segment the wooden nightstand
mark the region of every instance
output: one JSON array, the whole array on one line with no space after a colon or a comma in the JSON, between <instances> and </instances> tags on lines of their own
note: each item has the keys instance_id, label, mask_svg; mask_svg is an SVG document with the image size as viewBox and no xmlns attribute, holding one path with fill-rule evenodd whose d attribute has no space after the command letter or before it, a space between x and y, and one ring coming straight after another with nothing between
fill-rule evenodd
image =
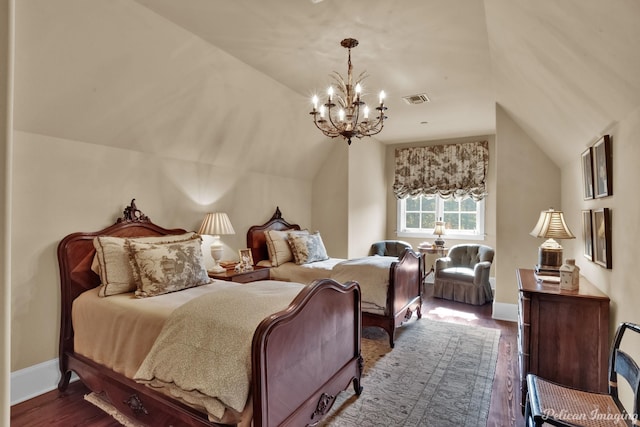
<instances>
[{"instance_id":1,"label":"wooden nightstand","mask_svg":"<svg viewBox=\"0 0 640 427\"><path fill-rule=\"evenodd\" d=\"M270 272L269 274L270 267L254 266L253 270L241 272L236 272L233 270L227 270L222 273L216 273L210 272L208 273L209 277L220 280L231 281L241 283L246 283L261 280L268 280L270 277Z\"/></svg>"}]
</instances>

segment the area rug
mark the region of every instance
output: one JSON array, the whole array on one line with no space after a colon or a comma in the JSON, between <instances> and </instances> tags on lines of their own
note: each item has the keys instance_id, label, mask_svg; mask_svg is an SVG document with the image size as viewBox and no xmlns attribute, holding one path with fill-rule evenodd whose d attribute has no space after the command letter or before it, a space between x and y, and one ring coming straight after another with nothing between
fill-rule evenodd
<instances>
[{"instance_id":1,"label":"area rug","mask_svg":"<svg viewBox=\"0 0 640 427\"><path fill-rule=\"evenodd\" d=\"M452 426L486 426L497 359L500 330L423 319L411 321L397 330L395 348L390 350L387 333L377 328L367 328L363 329L362 352L365 362L365 370L362 382L364 389L360 396L356 396L352 387L339 395L334 406L322 425L340 427L371 426L413 426L445 427ZM84 398L111 415L123 425L129 427L138 427L135 423L120 414L108 403L92 392Z\"/></svg>"}]
</instances>

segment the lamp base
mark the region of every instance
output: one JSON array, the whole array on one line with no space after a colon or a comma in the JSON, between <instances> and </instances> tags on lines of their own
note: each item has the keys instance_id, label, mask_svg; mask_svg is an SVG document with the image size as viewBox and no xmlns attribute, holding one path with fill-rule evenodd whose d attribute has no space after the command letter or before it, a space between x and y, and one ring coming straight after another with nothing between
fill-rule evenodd
<instances>
[{"instance_id":1,"label":"lamp base","mask_svg":"<svg viewBox=\"0 0 640 427\"><path fill-rule=\"evenodd\" d=\"M227 270L225 268L216 263L212 268L207 270L209 273L223 273Z\"/></svg>"},{"instance_id":2,"label":"lamp base","mask_svg":"<svg viewBox=\"0 0 640 427\"><path fill-rule=\"evenodd\" d=\"M439 248L443 248L445 244L445 241L439 236L434 242L435 246Z\"/></svg>"},{"instance_id":3,"label":"lamp base","mask_svg":"<svg viewBox=\"0 0 640 427\"><path fill-rule=\"evenodd\" d=\"M535 269L537 275L560 276L560 268L562 264L563 255L562 247L557 248L552 248L540 246L538 252L538 263Z\"/></svg>"}]
</instances>

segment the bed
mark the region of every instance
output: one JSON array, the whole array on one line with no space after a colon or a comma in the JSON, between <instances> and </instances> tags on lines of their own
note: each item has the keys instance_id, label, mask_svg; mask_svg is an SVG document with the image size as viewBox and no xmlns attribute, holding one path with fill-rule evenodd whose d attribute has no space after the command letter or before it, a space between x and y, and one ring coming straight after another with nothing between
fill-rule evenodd
<instances>
[{"instance_id":1,"label":"bed","mask_svg":"<svg viewBox=\"0 0 640 427\"><path fill-rule=\"evenodd\" d=\"M272 267L270 273L272 278L276 277L279 280L293 280L307 284L319 278L331 277L341 282L347 279L356 281L361 285L362 299L361 305L363 327L374 326L382 328L388 333L390 347L394 348L395 329L412 317L414 310L421 319L422 291L421 281L423 268L421 256L409 248L399 257L367 257L351 260L331 258L316 262L300 265L293 262L284 262L273 269L274 262L270 257L267 238L271 230L284 233L301 232L301 227L284 219L278 206L271 218L263 224L251 226L247 232L247 246L251 250L254 264ZM373 304L368 304L367 282L361 274L373 262L379 270L381 264L386 265L386 270L384 270L386 289L382 296L382 307L377 307ZM357 277L350 278L349 274L353 274ZM272 253L279 250L272 248Z\"/></svg>"},{"instance_id":2,"label":"bed","mask_svg":"<svg viewBox=\"0 0 640 427\"><path fill-rule=\"evenodd\" d=\"M98 362L76 351L75 329L85 330L82 341L99 325L80 315L83 299L102 305L121 304L120 312L135 312L137 301L147 301L149 306L162 305L163 298L179 308L164 309L172 314L193 302L213 296L208 292L249 292L253 288L264 290L285 284L272 281L256 282L246 285L220 281L163 295L140 299L124 294L101 298L96 295L104 289L92 267L96 251L93 242L97 236L134 238L159 236L163 238L187 233L181 229L166 229L155 224L137 209L133 201L114 225L95 232L79 232L68 235L58 245L61 292L61 319L59 356L60 380L57 388L63 393L69 383L73 371L92 392L103 393L120 412L146 425L157 426L174 425L207 426L250 423L255 426L298 425L316 425L330 409L337 395L352 384L357 395L363 391L360 382L363 366L360 350L361 326L360 291L357 283L341 284L331 280L315 281L312 286L292 285L300 288L290 291L294 297L285 308L269 315L259 322L254 333L246 338L250 345L248 356L251 376L247 377L250 395L240 421L223 418L220 423L212 420L209 413L134 380L129 376L107 367L105 361ZM191 299L190 292L203 295L182 305L179 299ZM96 346L104 345L105 335L96 334ZM240 318L244 310L243 303L234 308ZM135 327L131 326L123 335L133 334ZM92 307L83 311L91 317ZM159 313L149 310L153 317ZM115 323L109 327L118 329ZM144 345L140 340L135 345Z\"/></svg>"}]
</instances>

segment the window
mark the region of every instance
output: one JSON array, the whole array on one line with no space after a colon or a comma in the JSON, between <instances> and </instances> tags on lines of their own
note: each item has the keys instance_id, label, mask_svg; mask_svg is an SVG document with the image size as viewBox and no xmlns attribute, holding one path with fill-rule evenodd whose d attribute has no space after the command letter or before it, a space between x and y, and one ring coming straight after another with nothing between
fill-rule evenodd
<instances>
[{"instance_id":1,"label":"window","mask_svg":"<svg viewBox=\"0 0 640 427\"><path fill-rule=\"evenodd\" d=\"M445 199L437 196L421 196L410 198L398 199L398 236L411 237L433 236L433 232L436 220L443 220L446 225L446 234L449 238L484 239L484 200L476 201L469 197L458 199Z\"/></svg>"}]
</instances>

